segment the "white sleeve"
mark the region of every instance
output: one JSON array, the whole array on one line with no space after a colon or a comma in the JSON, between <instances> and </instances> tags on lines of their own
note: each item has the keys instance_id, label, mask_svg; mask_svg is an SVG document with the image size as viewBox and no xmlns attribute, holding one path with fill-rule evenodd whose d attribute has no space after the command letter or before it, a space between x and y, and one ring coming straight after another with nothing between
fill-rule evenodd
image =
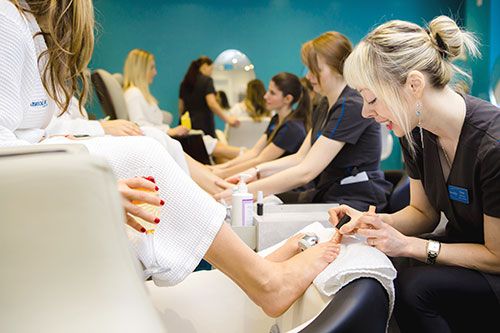
<instances>
[{"instance_id":1,"label":"white sleeve","mask_svg":"<svg viewBox=\"0 0 500 333\"><path fill-rule=\"evenodd\" d=\"M11 146L31 144L30 142L18 139L14 132L22 122L23 116L23 112L21 104L21 81L24 61L26 56L25 52L26 48L26 43L21 30L16 23L3 15L0 15L0 146Z\"/></svg>"},{"instance_id":2,"label":"white sleeve","mask_svg":"<svg viewBox=\"0 0 500 333\"><path fill-rule=\"evenodd\" d=\"M59 117L54 117L51 121L46 130L48 136L73 134L71 135L88 135L93 137L100 136L104 136L105 133L99 121L82 119L75 119L67 118L63 116Z\"/></svg>"},{"instance_id":3,"label":"white sleeve","mask_svg":"<svg viewBox=\"0 0 500 333\"><path fill-rule=\"evenodd\" d=\"M149 121L148 121L145 115L144 101L145 101L143 97L134 91L130 91L125 97L126 102L128 110L129 116L130 121L134 122L140 126L156 126Z\"/></svg>"},{"instance_id":4,"label":"white sleeve","mask_svg":"<svg viewBox=\"0 0 500 333\"><path fill-rule=\"evenodd\" d=\"M163 123L166 124L170 126L171 125L173 120L173 116L170 112L163 110L161 110L163 118Z\"/></svg>"},{"instance_id":5,"label":"white sleeve","mask_svg":"<svg viewBox=\"0 0 500 333\"><path fill-rule=\"evenodd\" d=\"M88 135L92 137L100 136L104 136L105 134L104 130L99 121L89 120L85 108L82 109L83 115L80 110L78 99L74 96L72 96L70 103L66 112L59 116L55 114L46 129L47 136L62 135L66 135L70 134L75 135Z\"/></svg>"},{"instance_id":6,"label":"white sleeve","mask_svg":"<svg viewBox=\"0 0 500 333\"><path fill-rule=\"evenodd\" d=\"M156 126L154 127L162 131L166 134L167 134L167 133L170 128L171 127L167 124L163 124L165 123Z\"/></svg>"}]
</instances>

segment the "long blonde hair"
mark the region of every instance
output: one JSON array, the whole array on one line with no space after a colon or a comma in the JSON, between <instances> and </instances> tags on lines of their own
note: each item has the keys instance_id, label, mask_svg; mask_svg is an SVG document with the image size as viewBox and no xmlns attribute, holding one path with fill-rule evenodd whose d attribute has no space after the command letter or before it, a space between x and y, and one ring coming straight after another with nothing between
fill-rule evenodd
<instances>
[{"instance_id":1,"label":"long blonde hair","mask_svg":"<svg viewBox=\"0 0 500 333\"><path fill-rule=\"evenodd\" d=\"M246 92L246 96L244 100L244 103L248 111L249 116L255 121L258 122L262 121L263 117L270 117L270 111L266 107L264 97L266 90L264 83L258 79L254 79L248 82Z\"/></svg>"},{"instance_id":2,"label":"long blonde hair","mask_svg":"<svg viewBox=\"0 0 500 333\"><path fill-rule=\"evenodd\" d=\"M21 5L19 0L10 0L22 13L31 12L40 26L41 34L44 38L48 49L43 51L38 58L39 62L46 57L47 61L41 76L43 85L48 94L56 103L63 113L67 110L73 94L79 99L79 110L83 115L83 107L88 99L90 90L90 74L87 66L92 56L94 45L94 12L91 0L26 0L28 7Z\"/></svg>"},{"instance_id":3,"label":"long blonde hair","mask_svg":"<svg viewBox=\"0 0 500 333\"><path fill-rule=\"evenodd\" d=\"M468 52L473 56L479 55L477 40L473 34L461 30L453 20L446 16L439 16L432 20L426 28L405 21L393 20L381 25L368 34L357 46L345 62L344 75L349 86L358 89L362 87L370 90L383 101L405 131L405 136L410 144L410 149L414 152L411 123L408 113L403 111L411 109L404 88L409 71L416 70L426 74L432 87L443 88L450 82L456 72L468 77L466 73L452 63L455 59L465 57Z\"/></svg>"},{"instance_id":4,"label":"long blonde hair","mask_svg":"<svg viewBox=\"0 0 500 333\"><path fill-rule=\"evenodd\" d=\"M150 52L140 49L132 49L129 53L126 59L124 67L124 78L123 89L124 91L131 87L137 87L141 91L148 103L153 104L157 104L158 102L154 96L150 93L147 75L148 69L152 61L154 61L154 56Z\"/></svg>"}]
</instances>

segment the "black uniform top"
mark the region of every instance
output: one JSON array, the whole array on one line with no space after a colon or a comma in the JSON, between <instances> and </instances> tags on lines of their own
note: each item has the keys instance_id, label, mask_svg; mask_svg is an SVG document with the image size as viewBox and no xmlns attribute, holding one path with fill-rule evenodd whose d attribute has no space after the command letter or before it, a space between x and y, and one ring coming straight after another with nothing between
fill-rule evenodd
<instances>
[{"instance_id":1,"label":"black uniform top","mask_svg":"<svg viewBox=\"0 0 500 333\"><path fill-rule=\"evenodd\" d=\"M214 94L216 93L213 82L213 79L200 73L197 77L193 90L189 90L183 83L180 87L179 97L184 101L184 112L188 111L190 115L192 128L203 130L205 134L215 137L215 123L214 116L207 103L205 97L209 94Z\"/></svg>"},{"instance_id":2,"label":"black uniform top","mask_svg":"<svg viewBox=\"0 0 500 333\"><path fill-rule=\"evenodd\" d=\"M285 151L282 157L290 155L295 153L298 151L306 136L306 131L304 123L301 120L293 119L288 120L279 128L277 133L273 136L272 143ZM272 134L279 122L279 118L277 114L272 117L268 126L265 131L267 138Z\"/></svg>"},{"instance_id":3,"label":"black uniform top","mask_svg":"<svg viewBox=\"0 0 500 333\"><path fill-rule=\"evenodd\" d=\"M408 148L407 140L400 139L403 150L403 155L408 174L411 178L421 180L424 189L430 203L438 213L443 211L449 221L446 226L446 233L442 240L447 242L456 243L463 242L484 244L484 229L483 214L500 218L500 109L487 102L465 94L466 113L457 148L447 181L444 180L439 153L440 146L434 133L423 130L423 149L418 129L413 132L416 153L413 157ZM485 274L500 298L500 276Z\"/></svg>"},{"instance_id":4,"label":"black uniform top","mask_svg":"<svg viewBox=\"0 0 500 333\"><path fill-rule=\"evenodd\" d=\"M311 146L321 136L334 140L345 142L345 144L335 157L316 179L316 188L318 192L314 199L315 202L333 202L344 203L358 209L366 210L369 205L376 205L379 212L385 207L392 185L384 179L383 172L379 169L381 149L380 125L372 119L363 118L361 114L363 103L362 96L355 90L346 85L335 104L328 111L328 102L325 97L313 113L313 127L311 135ZM350 184L340 185L340 181L344 178L364 171L368 173L369 181Z\"/></svg>"}]
</instances>

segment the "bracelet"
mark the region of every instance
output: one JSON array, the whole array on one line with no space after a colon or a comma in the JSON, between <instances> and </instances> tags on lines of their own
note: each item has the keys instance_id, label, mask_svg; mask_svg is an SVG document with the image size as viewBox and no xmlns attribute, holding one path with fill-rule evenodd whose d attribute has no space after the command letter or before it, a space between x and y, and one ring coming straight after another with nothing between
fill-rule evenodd
<instances>
[{"instance_id":1,"label":"bracelet","mask_svg":"<svg viewBox=\"0 0 500 333\"><path fill-rule=\"evenodd\" d=\"M254 167L254 169L256 174L256 178L259 179L260 179L260 170L258 166Z\"/></svg>"}]
</instances>

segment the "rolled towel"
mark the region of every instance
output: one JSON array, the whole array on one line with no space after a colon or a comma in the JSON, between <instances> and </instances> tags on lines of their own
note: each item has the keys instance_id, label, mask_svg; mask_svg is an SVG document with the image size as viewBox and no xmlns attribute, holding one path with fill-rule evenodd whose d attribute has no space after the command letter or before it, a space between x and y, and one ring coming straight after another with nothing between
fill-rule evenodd
<instances>
[{"instance_id":1,"label":"rolled towel","mask_svg":"<svg viewBox=\"0 0 500 333\"><path fill-rule=\"evenodd\" d=\"M370 277L376 279L386 289L389 299L389 319L393 310L395 298L395 294L393 281L397 275L396 270L387 256L379 250L366 244L366 240L358 236L344 236L342 240L339 256L320 273L315 279L313 283L320 292L328 297L333 295L350 282L362 277ZM319 238L319 243L329 241L335 232L335 228L326 228L318 221L307 226L297 233L301 233L314 232ZM285 240L258 253L265 256L284 244Z\"/></svg>"}]
</instances>

